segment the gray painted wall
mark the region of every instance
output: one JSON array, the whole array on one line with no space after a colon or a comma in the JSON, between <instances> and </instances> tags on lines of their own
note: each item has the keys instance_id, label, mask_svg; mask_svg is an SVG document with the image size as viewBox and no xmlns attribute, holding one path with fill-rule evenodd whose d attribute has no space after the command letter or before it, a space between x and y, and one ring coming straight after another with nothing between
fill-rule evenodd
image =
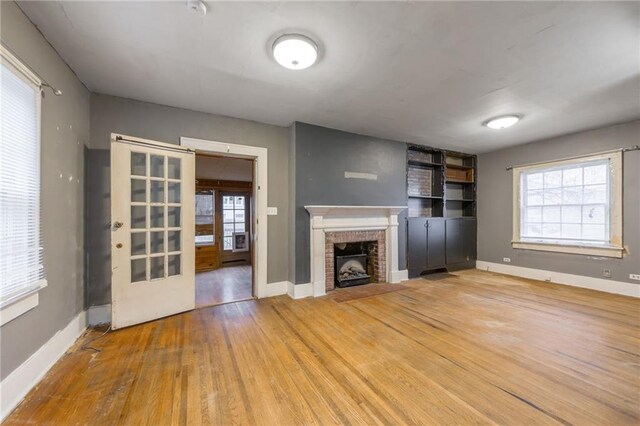
<instances>
[{"instance_id":1,"label":"gray painted wall","mask_svg":"<svg viewBox=\"0 0 640 426\"><path fill-rule=\"evenodd\" d=\"M406 144L395 141L385 140L297 122L295 128L294 150L295 154L295 263L296 269L295 284L309 283L310 279L309 250L309 215L303 206L308 205L406 205ZM399 269L406 269L406 211L399 219ZM343 176L345 171L378 174L377 180L347 179Z\"/></svg>"},{"instance_id":2,"label":"gray painted wall","mask_svg":"<svg viewBox=\"0 0 640 426\"><path fill-rule=\"evenodd\" d=\"M502 263L503 257L511 257L511 265L602 278L604 268L611 269L613 280L640 284L629 279L629 273L640 273L640 151L628 152L624 154L624 193L623 208L624 222L623 238L629 252L621 259L613 259L588 256L512 249L510 243L512 235L512 184L511 173L504 169L508 166L558 159L578 155L631 146L640 143L640 121L588 131L514 147L478 156L478 259L484 261Z\"/></svg>"},{"instance_id":3,"label":"gray painted wall","mask_svg":"<svg viewBox=\"0 0 640 426\"><path fill-rule=\"evenodd\" d=\"M37 307L1 327L2 342L0 346L0 380L7 376L83 310L83 184L84 149L89 137L89 92L13 1L0 3L1 10L0 33L3 42L45 79L63 91L63 96L55 97L48 90L42 103L41 142L41 204L44 247L44 258L48 286L40 292L40 301Z\"/></svg>"},{"instance_id":4,"label":"gray painted wall","mask_svg":"<svg viewBox=\"0 0 640 426\"><path fill-rule=\"evenodd\" d=\"M87 220L92 229L87 231L87 263L89 267L87 288L89 297L88 305L110 304L110 259L109 255L110 235L108 227L110 220L108 152L112 132L170 143L178 144L181 136L268 148L268 206L278 207L278 216L268 216L268 282L286 281L288 277L288 212L289 129L240 119L214 115L105 95L91 94L91 131L90 144L91 150L103 150L88 155L90 173L98 175L91 192L87 194L87 203L96 206L91 212L92 217ZM95 165L100 171L93 170Z\"/></svg>"}]
</instances>

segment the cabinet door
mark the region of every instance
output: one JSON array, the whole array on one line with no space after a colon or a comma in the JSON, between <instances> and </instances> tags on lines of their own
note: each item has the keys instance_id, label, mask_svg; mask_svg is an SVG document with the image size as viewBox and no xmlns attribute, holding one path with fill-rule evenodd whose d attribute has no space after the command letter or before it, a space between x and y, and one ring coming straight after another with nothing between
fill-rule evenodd
<instances>
[{"instance_id":1,"label":"cabinet door","mask_svg":"<svg viewBox=\"0 0 640 426\"><path fill-rule=\"evenodd\" d=\"M452 264L461 263L466 261L466 257L464 252L463 233L462 224L464 220L456 218L457 219L446 219L446 264Z\"/></svg>"},{"instance_id":2,"label":"cabinet door","mask_svg":"<svg viewBox=\"0 0 640 426\"><path fill-rule=\"evenodd\" d=\"M475 260L477 257L477 232L476 219L468 218L470 219L462 219L462 228L461 230L463 242L463 250L464 260L467 261Z\"/></svg>"},{"instance_id":3,"label":"cabinet door","mask_svg":"<svg viewBox=\"0 0 640 426\"><path fill-rule=\"evenodd\" d=\"M427 267L431 269L432 268L442 267L446 264L445 241L445 220L427 220Z\"/></svg>"},{"instance_id":4,"label":"cabinet door","mask_svg":"<svg viewBox=\"0 0 640 426\"><path fill-rule=\"evenodd\" d=\"M417 274L418 274L427 268L427 229L426 224L427 222L425 218L408 218L407 255L408 269L413 270L417 270Z\"/></svg>"}]
</instances>

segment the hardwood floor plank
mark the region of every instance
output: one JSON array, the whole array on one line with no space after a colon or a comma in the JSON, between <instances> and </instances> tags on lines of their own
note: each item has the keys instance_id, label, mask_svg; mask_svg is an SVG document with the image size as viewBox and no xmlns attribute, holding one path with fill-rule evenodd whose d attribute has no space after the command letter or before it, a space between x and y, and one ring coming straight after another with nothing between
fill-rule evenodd
<instances>
[{"instance_id":1,"label":"hardwood floor plank","mask_svg":"<svg viewBox=\"0 0 640 426\"><path fill-rule=\"evenodd\" d=\"M58 425L115 424L323 425L408 424L527 424L634 425L640 422L640 300L473 270L436 281L418 279L405 282L400 290L364 298L349 294L350 289L340 289L327 297L292 300L285 296L227 304L198 310L102 335L104 329L89 330L5 421L7 425L41 424Z\"/></svg>"}]
</instances>

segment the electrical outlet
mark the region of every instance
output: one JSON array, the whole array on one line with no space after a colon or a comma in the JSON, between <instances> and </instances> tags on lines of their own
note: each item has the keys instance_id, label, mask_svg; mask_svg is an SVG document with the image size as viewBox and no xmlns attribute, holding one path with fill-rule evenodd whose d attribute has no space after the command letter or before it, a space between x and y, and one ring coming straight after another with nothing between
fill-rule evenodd
<instances>
[{"instance_id":1,"label":"electrical outlet","mask_svg":"<svg viewBox=\"0 0 640 426\"><path fill-rule=\"evenodd\" d=\"M631 274L630 273L629 278L633 280L639 280L640 282L640 274Z\"/></svg>"},{"instance_id":2,"label":"electrical outlet","mask_svg":"<svg viewBox=\"0 0 640 426\"><path fill-rule=\"evenodd\" d=\"M611 278L612 276L611 270L609 269L603 269L603 277L607 278Z\"/></svg>"},{"instance_id":3,"label":"electrical outlet","mask_svg":"<svg viewBox=\"0 0 640 426\"><path fill-rule=\"evenodd\" d=\"M511 259L507 257L504 257L503 260L504 263L511 263Z\"/></svg>"}]
</instances>

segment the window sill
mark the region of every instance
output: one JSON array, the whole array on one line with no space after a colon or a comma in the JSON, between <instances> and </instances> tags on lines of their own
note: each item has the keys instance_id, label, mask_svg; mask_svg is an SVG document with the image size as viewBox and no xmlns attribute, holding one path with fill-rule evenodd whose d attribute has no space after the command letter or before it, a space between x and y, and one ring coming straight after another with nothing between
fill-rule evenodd
<instances>
[{"instance_id":1,"label":"window sill","mask_svg":"<svg viewBox=\"0 0 640 426\"><path fill-rule=\"evenodd\" d=\"M623 257L624 247L605 246L568 245L525 241L512 241L512 247L515 249L523 249L530 250L554 252L574 254L588 255L604 257L619 258Z\"/></svg>"},{"instance_id":2,"label":"window sill","mask_svg":"<svg viewBox=\"0 0 640 426\"><path fill-rule=\"evenodd\" d=\"M39 291L48 285L46 280L41 280L35 288L7 302L0 309L0 326L4 325L39 305Z\"/></svg>"}]
</instances>

